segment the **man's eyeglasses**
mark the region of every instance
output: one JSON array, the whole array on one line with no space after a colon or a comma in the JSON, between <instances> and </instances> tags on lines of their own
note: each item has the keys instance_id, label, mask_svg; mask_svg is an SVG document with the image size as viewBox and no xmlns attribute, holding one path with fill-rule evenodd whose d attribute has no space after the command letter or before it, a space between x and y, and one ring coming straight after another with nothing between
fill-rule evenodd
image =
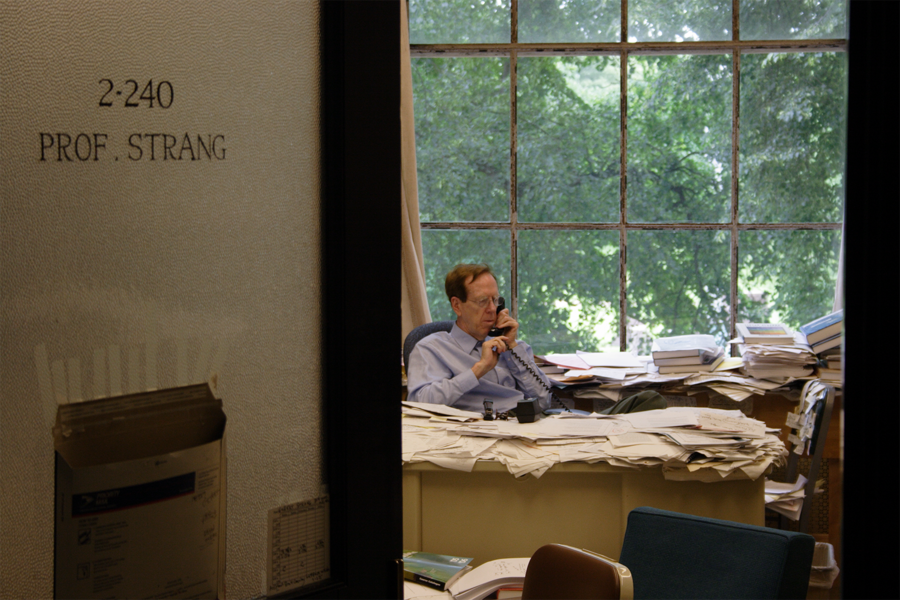
<instances>
[{"instance_id":1,"label":"man's eyeglasses","mask_svg":"<svg viewBox=\"0 0 900 600\"><path fill-rule=\"evenodd\" d=\"M492 302L494 306L499 306L500 300L499 295L494 297L485 297L478 299L470 299L466 302L470 302L476 305L479 309L483 309L487 307L488 302Z\"/></svg>"}]
</instances>

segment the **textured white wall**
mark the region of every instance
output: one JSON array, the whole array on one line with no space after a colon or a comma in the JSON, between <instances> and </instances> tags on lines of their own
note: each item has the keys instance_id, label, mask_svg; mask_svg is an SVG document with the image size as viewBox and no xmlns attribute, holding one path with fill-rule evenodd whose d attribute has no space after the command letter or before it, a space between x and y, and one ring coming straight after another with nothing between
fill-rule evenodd
<instances>
[{"instance_id":1,"label":"textured white wall","mask_svg":"<svg viewBox=\"0 0 900 600\"><path fill-rule=\"evenodd\" d=\"M318 496L322 482L319 329L319 8L314 1L123 2L4 0L0 4L0 345L0 597L51 597L53 561L53 445L50 431L57 403L212 379L228 416L228 595L236 599L261 595L264 581L267 510L286 502ZM148 80L170 82L175 95L170 108L123 107L131 88L131 78L143 89ZM223 136L224 159L189 160L183 134ZM151 161L148 137L140 138L141 160L127 141L134 134L172 134L178 142L167 156L160 136ZM69 161L51 146L41 133L70 135ZM113 81L112 107L98 106L108 86L101 79ZM93 152L94 133L105 147Z\"/></svg>"}]
</instances>

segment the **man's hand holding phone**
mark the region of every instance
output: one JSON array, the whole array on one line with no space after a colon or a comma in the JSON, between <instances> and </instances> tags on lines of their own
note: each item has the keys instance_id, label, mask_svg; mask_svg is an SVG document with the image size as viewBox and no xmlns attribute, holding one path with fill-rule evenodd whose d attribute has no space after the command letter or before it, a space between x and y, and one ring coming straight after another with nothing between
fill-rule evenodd
<instances>
[{"instance_id":1,"label":"man's hand holding phone","mask_svg":"<svg viewBox=\"0 0 900 600\"><path fill-rule=\"evenodd\" d=\"M516 347L516 336L519 324L509 316L509 311L505 308L498 313L495 325L501 335L482 343L481 359L473 367L473 371L479 379L485 374L496 367L501 353ZM494 334L493 330L490 335Z\"/></svg>"},{"instance_id":2,"label":"man's hand holding phone","mask_svg":"<svg viewBox=\"0 0 900 600\"><path fill-rule=\"evenodd\" d=\"M509 314L509 310L504 308L497 313L497 320L494 327L502 331L500 338L504 340L508 349L512 349L516 347L516 341L519 324Z\"/></svg>"}]
</instances>

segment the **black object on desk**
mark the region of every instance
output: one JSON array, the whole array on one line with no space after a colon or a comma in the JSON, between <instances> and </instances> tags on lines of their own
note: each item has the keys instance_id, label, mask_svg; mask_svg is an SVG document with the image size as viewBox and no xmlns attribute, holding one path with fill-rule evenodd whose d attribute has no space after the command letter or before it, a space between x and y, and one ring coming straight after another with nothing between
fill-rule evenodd
<instances>
[{"instance_id":1,"label":"black object on desk","mask_svg":"<svg viewBox=\"0 0 900 600\"><path fill-rule=\"evenodd\" d=\"M527 398L518 402L515 411L516 419L521 423L533 423L540 411L536 398Z\"/></svg>"}]
</instances>

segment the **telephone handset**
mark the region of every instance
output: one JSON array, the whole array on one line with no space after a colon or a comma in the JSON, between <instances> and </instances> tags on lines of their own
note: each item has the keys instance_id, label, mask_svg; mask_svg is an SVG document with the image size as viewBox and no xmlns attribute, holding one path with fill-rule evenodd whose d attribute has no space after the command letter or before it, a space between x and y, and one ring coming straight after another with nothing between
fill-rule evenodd
<instances>
[{"instance_id":1,"label":"telephone handset","mask_svg":"<svg viewBox=\"0 0 900 600\"><path fill-rule=\"evenodd\" d=\"M540 385L550 393L551 399L556 401L566 412L571 412L569 408L556 397L552 390L534 370L533 368L512 351L508 353L527 370L537 381ZM495 327L490 329L489 335L495 337L505 335L509 329L500 329ZM500 312L505 309L505 298L499 297L496 312L498 316ZM486 409L486 416L488 413L487 400L485 401Z\"/></svg>"},{"instance_id":2,"label":"telephone handset","mask_svg":"<svg viewBox=\"0 0 900 600\"><path fill-rule=\"evenodd\" d=\"M505 335L508 330L506 329L501 329L494 327L490 329L488 334L493 337ZM498 302L496 313L499 317L500 312L505 309L505 300L503 297L499 297Z\"/></svg>"}]
</instances>

